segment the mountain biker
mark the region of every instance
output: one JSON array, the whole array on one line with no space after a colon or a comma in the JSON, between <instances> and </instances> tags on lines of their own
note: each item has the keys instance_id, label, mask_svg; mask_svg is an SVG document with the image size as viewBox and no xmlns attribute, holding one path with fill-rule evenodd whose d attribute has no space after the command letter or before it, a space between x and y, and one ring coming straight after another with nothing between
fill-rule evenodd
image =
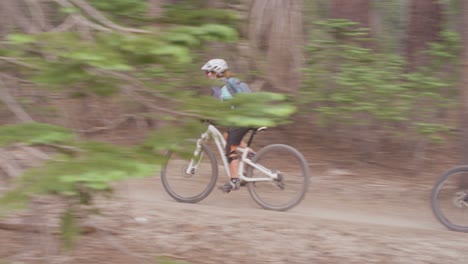
<instances>
[{"instance_id":1,"label":"mountain biker","mask_svg":"<svg viewBox=\"0 0 468 264\"><path fill-rule=\"evenodd\" d=\"M239 161L239 156L236 150L238 146L243 148L248 147L246 143L242 141L243 138L249 130L249 128L239 127L229 127L226 132L223 133L226 140L226 150L225 154L228 160L231 177L230 181L218 188L224 192L228 192L239 189L241 184L238 173ZM234 81L240 82L233 77L232 73L228 70L228 66L225 60L221 59L211 59L200 68L205 72L207 78L214 79L222 79L225 83L225 85L213 95L222 100L227 100L232 99L235 93L228 83ZM250 158L255 154L250 148L248 156Z\"/></svg>"}]
</instances>

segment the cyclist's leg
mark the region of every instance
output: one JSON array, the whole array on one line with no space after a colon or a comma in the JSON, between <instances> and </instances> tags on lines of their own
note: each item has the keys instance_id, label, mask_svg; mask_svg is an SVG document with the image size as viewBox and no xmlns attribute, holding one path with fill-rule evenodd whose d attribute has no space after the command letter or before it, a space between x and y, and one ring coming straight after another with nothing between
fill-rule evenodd
<instances>
[{"instance_id":1,"label":"cyclist's leg","mask_svg":"<svg viewBox=\"0 0 468 264\"><path fill-rule=\"evenodd\" d=\"M248 132L248 128L229 128L227 133L226 144L226 156L229 164L229 168L231 176L231 180L220 188L225 191L237 190L240 186L238 171L239 163L239 156L236 150L241 143L243 136Z\"/></svg>"},{"instance_id":2,"label":"cyclist's leg","mask_svg":"<svg viewBox=\"0 0 468 264\"><path fill-rule=\"evenodd\" d=\"M248 158L253 158L251 157L255 156L255 151L249 147L249 149L247 145L247 143L243 140L242 139L239 145L239 147L243 148L248 148L248 153ZM228 137L228 133L226 132L223 133L225 139L226 141Z\"/></svg>"}]
</instances>

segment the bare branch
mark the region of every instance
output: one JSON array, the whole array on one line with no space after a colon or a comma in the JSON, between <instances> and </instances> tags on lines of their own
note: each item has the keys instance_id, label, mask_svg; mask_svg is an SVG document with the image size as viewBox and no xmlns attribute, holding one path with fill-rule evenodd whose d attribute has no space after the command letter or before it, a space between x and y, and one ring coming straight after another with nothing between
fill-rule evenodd
<instances>
[{"instance_id":1,"label":"bare branch","mask_svg":"<svg viewBox=\"0 0 468 264\"><path fill-rule=\"evenodd\" d=\"M67 0L52 0L61 6L64 7L69 8L73 8L74 6Z\"/></svg>"},{"instance_id":2,"label":"bare branch","mask_svg":"<svg viewBox=\"0 0 468 264\"><path fill-rule=\"evenodd\" d=\"M51 32L64 32L69 30L77 26L83 26L94 29L96 30L109 32L113 30L107 28L88 20L80 15L73 14L69 16L68 16L63 23L56 27L51 30Z\"/></svg>"},{"instance_id":3,"label":"bare branch","mask_svg":"<svg viewBox=\"0 0 468 264\"><path fill-rule=\"evenodd\" d=\"M54 28L49 31L54 32L64 32L69 30L74 27L77 21L76 22L75 16L71 15L65 19L63 23Z\"/></svg>"},{"instance_id":4,"label":"bare branch","mask_svg":"<svg viewBox=\"0 0 468 264\"><path fill-rule=\"evenodd\" d=\"M10 159L8 154L2 149L0 147L0 169L4 171L9 178L14 178L20 175L21 175L21 170L19 166L14 160Z\"/></svg>"},{"instance_id":5,"label":"bare branch","mask_svg":"<svg viewBox=\"0 0 468 264\"><path fill-rule=\"evenodd\" d=\"M139 95L131 86L127 85L123 85L123 91L129 95L129 97L134 99L141 103L146 107L150 109L171 114L179 116L202 118L202 116L197 114L178 111L166 108L167 107L161 107L156 105L146 97ZM99 69L93 70L98 73L114 76L124 80L128 81L133 84L142 87L146 87L140 81L128 75L122 73L111 71ZM168 99L168 97L160 96Z\"/></svg>"},{"instance_id":6,"label":"bare branch","mask_svg":"<svg viewBox=\"0 0 468 264\"><path fill-rule=\"evenodd\" d=\"M153 101L148 100L148 98L141 96L137 93L128 85L124 86L123 85L124 90L129 96L142 104L146 107L150 109L175 115L178 116L191 117L200 118L204 118L201 115L192 113L183 112L174 110L164 107L162 107L155 105Z\"/></svg>"},{"instance_id":7,"label":"bare branch","mask_svg":"<svg viewBox=\"0 0 468 264\"><path fill-rule=\"evenodd\" d=\"M83 16L79 16L75 15L76 17L76 21L78 21L77 25L84 25L80 27L77 27L78 32L83 39L88 40L92 40L93 38L91 33L91 29L87 23L85 22L87 21Z\"/></svg>"},{"instance_id":8,"label":"bare branch","mask_svg":"<svg viewBox=\"0 0 468 264\"><path fill-rule=\"evenodd\" d=\"M39 28L41 31L49 29L48 28L45 16L43 11L40 5L40 3L35 0L24 0L27 5L28 8L31 15L32 19L31 23L35 25L35 26L39 26Z\"/></svg>"},{"instance_id":9,"label":"bare branch","mask_svg":"<svg viewBox=\"0 0 468 264\"><path fill-rule=\"evenodd\" d=\"M94 69L89 73L96 74L103 74L113 76L126 81L130 83L135 86L139 87L141 89L132 89L135 91L139 91L150 92L145 84L141 81L137 79L130 75L123 73L119 72L100 69ZM163 99L170 100L173 98L160 94L151 93L154 96Z\"/></svg>"},{"instance_id":10,"label":"bare branch","mask_svg":"<svg viewBox=\"0 0 468 264\"><path fill-rule=\"evenodd\" d=\"M0 56L0 60L3 60L13 64L19 65L25 67L32 69L36 69L38 68L33 65L23 62L16 58L10 57L4 57Z\"/></svg>"},{"instance_id":11,"label":"bare branch","mask_svg":"<svg viewBox=\"0 0 468 264\"><path fill-rule=\"evenodd\" d=\"M73 3L78 7L83 10L89 15L97 21L104 25L104 26L98 24L93 22L81 15L77 14L72 14L60 25L51 31L59 31L59 32L67 30L75 26L80 25L88 27L96 30L103 31L110 31L115 30L124 32L139 33L150 33L150 31L124 27L118 25L114 23L108 19L101 13L85 1L77 0L79 1L69 0L53 0L58 4L63 7L74 7Z\"/></svg>"},{"instance_id":12,"label":"bare branch","mask_svg":"<svg viewBox=\"0 0 468 264\"><path fill-rule=\"evenodd\" d=\"M108 27L118 31L136 33L150 33L150 31L132 28L123 27L118 25L114 23L108 19L100 12L83 0L70 0L70 1L83 10L89 15L93 18L97 20L99 22Z\"/></svg>"},{"instance_id":13,"label":"bare branch","mask_svg":"<svg viewBox=\"0 0 468 264\"><path fill-rule=\"evenodd\" d=\"M109 32L113 30L110 29L95 23L87 19L82 16L79 16L78 18L80 23L96 30Z\"/></svg>"},{"instance_id":14,"label":"bare branch","mask_svg":"<svg viewBox=\"0 0 468 264\"><path fill-rule=\"evenodd\" d=\"M83 150L75 147L64 145L55 144L49 143L36 143L38 144L33 144L36 145L50 147L66 153L73 154L81 153L85 151Z\"/></svg>"},{"instance_id":15,"label":"bare branch","mask_svg":"<svg viewBox=\"0 0 468 264\"><path fill-rule=\"evenodd\" d=\"M0 74L0 76L2 76L6 79L14 80L15 81L21 83L34 84L34 83L28 80L20 78L15 76L4 74Z\"/></svg>"},{"instance_id":16,"label":"bare branch","mask_svg":"<svg viewBox=\"0 0 468 264\"><path fill-rule=\"evenodd\" d=\"M95 133L103 131L111 130L116 128L122 124L129 120L139 118L135 115L131 114L125 114L113 122L108 126L102 127L95 127L90 129L84 130L80 130L77 132L86 133Z\"/></svg>"},{"instance_id":17,"label":"bare branch","mask_svg":"<svg viewBox=\"0 0 468 264\"><path fill-rule=\"evenodd\" d=\"M34 148L31 147L24 144L16 144L15 147L20 149L24 151L30 155L41 160L50 160L51 158L48 154L38 149Z\"/></svg>"},{"instance_id":18,"label":"bare branch","mask_svg":"<svg viewBox=\"0 0 468 264\"><path fill-rule=\"evenodd\" d=\"M17 118L22 122L33 122L34 120L10 94L7 89L1 77L0 78L0 100L8 107L10 111L14 113Z\"/></svg>"}]
</instances>

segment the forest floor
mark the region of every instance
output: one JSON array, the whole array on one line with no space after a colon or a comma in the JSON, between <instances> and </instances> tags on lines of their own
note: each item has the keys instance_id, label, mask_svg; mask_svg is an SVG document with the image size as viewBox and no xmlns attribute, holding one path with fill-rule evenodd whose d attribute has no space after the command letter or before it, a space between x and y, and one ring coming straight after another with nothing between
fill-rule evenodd
<instances>
[{"instance_id":1,"label":"forest floor","mask_svg":"<svg viewBox=\"0 0 468 264\"><path fill-rule=\"evenodd\" d=\"M71 264L100 263L124 264L131 263L412 263L466 263L468 259L467 241L468 234L449 231L436 220L431 212L429 198L433 184L442 171L425 171L414 177L396 170L369 165L344 167L320 158L320 153L308 150L304 153L310 163L311 175L311 184L305 199L296 207L286 212L267 211L257 206L249 195L247 188L225 195L216 189L204 200L196 204L177 203L166 194L160 182L159 175L148 178L131 180L117 184L112 199L101 199L96 203L102 212L85 221L97 227L98 231L82 236L72 251L60 251L55 234L35 233L7 230L0 230L0 263L16 264L23 263L67 263ZM52 203L46 203L48 207L42 207L43 218L23 217L21 223L42 222L52 217L56 211ZM217 183L223 183L223 177ZM13 217L10 221L19 221Z\"/></svg>"}]
</instances>

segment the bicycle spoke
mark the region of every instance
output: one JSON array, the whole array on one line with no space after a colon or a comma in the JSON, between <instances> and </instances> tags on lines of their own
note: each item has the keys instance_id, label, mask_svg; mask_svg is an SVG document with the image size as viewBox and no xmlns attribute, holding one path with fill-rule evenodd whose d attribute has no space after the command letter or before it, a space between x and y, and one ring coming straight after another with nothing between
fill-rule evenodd
<instances>
[{"instance_id":1,"label":"bicycle spoke","mask_svg":"<svg viewBox=\"0 0 468 264\"><path fill-rule=\"evenodd\" d=\"M433 193L432 204L435 215L442 223L450 229L457 231L468 232L468 201L466 201L468 194L468 167L467 170L460 169L452 171L445 175L435 188Z\"/></svg>"},{"instance_id":2,"label":"bicycle spoke","mask_svg":"<svg viewBox=\"0 0 468 264\"><path fill-rule=\"evenodd\" d=\"M164 187L170 196L176 200L182 202L188 202L192 203L197 202L205 198L213 189L217 178L217 163L212 153L208 150L206 146L203 146L203 151L199 156L194 159L196 161L197 167L187 173L187 170L193 155L187 155L187 152L183 152L183 155L175 152L171 153L168 161L162 171L161 178Z\"/></svg>"},{"instance_id":3,"label":"bicycle spoke","mask_svg":"<svg viewBox=\"0 0 468 264\"><path fill-rule=\"evenodd\" d=\"M266 168L278 174L278 179L270 181L265 181L250 183L249 189L254 199L264 208L274 210L287 210L298 204L303 198L307 189L309 178L307 165L301 154L294 149L284 145L271 145L258 153L254 161ZM257 178L269 177L257 169L251 168L248 173L248 177Z\"/></svg>"}]
</instances>

